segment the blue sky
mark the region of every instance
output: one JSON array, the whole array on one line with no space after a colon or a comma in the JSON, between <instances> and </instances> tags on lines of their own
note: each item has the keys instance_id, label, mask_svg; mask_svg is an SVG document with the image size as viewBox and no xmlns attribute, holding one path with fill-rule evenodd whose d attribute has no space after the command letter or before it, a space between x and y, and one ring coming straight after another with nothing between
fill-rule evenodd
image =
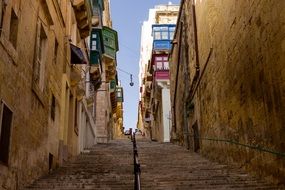
<instances>
[{"instance_id":1,"label":"blue sky","mask_svg":"<svg viewBox=\"0 0 285 190\"><path fill-rule=\"evenodd\" d=\"M167 4L170 0L110 0L111 4L111 15L114 29L117 30L119 38L119 47L120 49L117 55L118 68L133 74L133 80L135 84L133 87L130 87L130 76L122 71L118 70L118 75L124 89L124 125L125 129L132 128L136 128L137 118L137 114L139 94L138 78L139 68L140 46L141 28L142 22L148 19L148 10L156 5L161 4ZM174 4L179 4L181 0L172 0L171 2Z\"/></svg>"}]
</instances>

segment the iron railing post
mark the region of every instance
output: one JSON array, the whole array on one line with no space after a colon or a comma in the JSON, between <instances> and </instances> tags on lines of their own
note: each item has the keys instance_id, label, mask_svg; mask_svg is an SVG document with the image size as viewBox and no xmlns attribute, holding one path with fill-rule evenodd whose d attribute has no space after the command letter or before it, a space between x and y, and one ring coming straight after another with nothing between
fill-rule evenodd
<instances>
[{"instance_id":1,"label":"iron railing post","mask_svg":"<svg viewBox=\"0 0 285 190\"><path fill-rule=\"evenodd\" d=\"M134 165L134 177L135 175L134 184L134 189L136 190L140 190L141 188L140 171L141 173L140 166L138 158L138 153L136 143L135 133L134 133L130 136L132 136L133 147L133 151Z\"/></svg>"}]
</instances>

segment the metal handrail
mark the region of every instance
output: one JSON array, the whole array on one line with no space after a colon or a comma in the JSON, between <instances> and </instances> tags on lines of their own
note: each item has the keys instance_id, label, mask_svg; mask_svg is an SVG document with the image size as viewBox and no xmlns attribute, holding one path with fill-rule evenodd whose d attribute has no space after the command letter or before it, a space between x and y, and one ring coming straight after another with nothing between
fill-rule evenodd
<instances>
[{"instance_id":1,"label":"metal handrail","mask_svg":"<svg viewBox=\"0 0 285 190\"><path fill-rule=\"evenodd\" d=\"M141 171L138 157L138 153L136 144L135 131L131 136L131 137L133 144L133 150L134 166L134 178L135 176L134 185L134 190L141 190L141 182L140 175Z\"/></svg>"}]
</instances>

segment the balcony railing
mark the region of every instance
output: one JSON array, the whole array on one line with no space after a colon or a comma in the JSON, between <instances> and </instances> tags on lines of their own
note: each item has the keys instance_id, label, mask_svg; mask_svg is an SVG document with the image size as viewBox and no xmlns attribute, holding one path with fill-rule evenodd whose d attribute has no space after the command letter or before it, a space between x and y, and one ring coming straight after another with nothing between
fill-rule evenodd
<instances>
[{"instance_id":1,"label":"balcony railing","mask_svg":"<svg viewBox=\"0 0 285 190\"><path fill-rule=\"evenodd\" d=\"M153 43L153 49L154 51L163 50L167 51L171 50L172 47L171 40L154 40Z\"/></svg>"},{"instance_id":2,"label":"balcony railing","mask_svg":"<svg viewBox=\"0 0 285 190\"><path fill-rule=\"evenodd\" d=\"M156 71L155 74L155 80L169 80L170 78L169 72L170 71L166 70L161 71L163 70L159 71Z\"/></svg>"},{"instance_id":3,"label":"balcony railing","mask_svg":"<svg viewBox=\"0 0 285 190\"><path fill-rule=\"evenodd\" d=\"M138 154L136 142L135 131L132 135L133 149L134 166L134 178L135 176L134 185L134 189L136 190L140 190L141 188L141 179L140 175L141 171L139 162L138 158Z\"/></svg>"}]
</instances>

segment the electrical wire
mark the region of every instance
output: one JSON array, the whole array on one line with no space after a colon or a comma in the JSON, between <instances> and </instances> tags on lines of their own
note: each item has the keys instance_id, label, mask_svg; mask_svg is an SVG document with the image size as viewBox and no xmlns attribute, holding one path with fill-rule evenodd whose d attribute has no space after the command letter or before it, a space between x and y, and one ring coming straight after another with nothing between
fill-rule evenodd
<instances>
[{"instance_id":1,"label":"electrical wire","mask_svg":"<svg viewBox=\"0 0 285 190\"><path fill-rule=\"evenodd\" d=\"M118 70L129 75L133 75L133 74L126 71L118 67L117 66L117 70Z\"/></svg>"}]
</instances>

